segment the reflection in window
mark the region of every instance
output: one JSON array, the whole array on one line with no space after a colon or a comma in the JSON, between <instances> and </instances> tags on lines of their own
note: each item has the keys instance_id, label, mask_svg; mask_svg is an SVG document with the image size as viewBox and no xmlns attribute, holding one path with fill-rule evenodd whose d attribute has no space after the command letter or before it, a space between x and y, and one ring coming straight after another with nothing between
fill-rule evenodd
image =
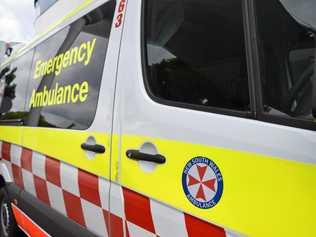
<instances>
[{"instance_id":1,"label":"reflection in window","mask_svg":"<svg viewBox=\"0 0 316 237\"><path fill-rule=\"evenodd\" d=\"M74 129L85 129L90 126L94 118L96 111L103 70L111 28L115 7L115 1L111 0L103 5L59 32L38 46L35 53L32 69L32 73L30 85L28 92L28 107L32 108L26 124L32 126L52 127Z\"/></svg>"},{"instance_id":2,"label":"reflection in window","mask_svg":"<svg viewBox=\"0 0 316 237\"><path fill-rule=\"evenodd\" d=\"M261 65L262 69L262 81L265 112L269 114L285 117L291 117L306 120L313 120L312 109L313 94L315 94L315 78L314 74L315 68L315 32L310 28L297 21L295 17L291 15L291 12L296 12L296 9L286 9L282 3L277 0L264 0L266 1L256 0L257 7L259 40ZM288 8L292 5L286 5Z\"/></svg>"},{"instance_id":3,"label":"reflection in window","mask_svg":"<svg viewBox=\"0 0 316 237\"><path fill-rule=\"evenodd\" d=\"M147 56L147 75L150 91L156 97L172 101L203 106L245 111L250 110L249 100L247 70L244 41L241 0L233 1L221 1L163 0L159 1L148 0L146 10L146 26L145 37Z\"/></svg>"},{"instance_id":4,"label":"reflection in window","mask_svg":"<svg viewBox=\"0 0 316 237\"><path fill-rule=\"evenodd\" d=\"M2 94L2 98L0 100L1 104L0 111L0 119L3 120L24 119L26 117L28 110L25 109L26 94L30 72L33 54L33 50L32 50L25 54L5 68L1 70L0 75L0 94Z\"/></svg>"},{"instance_id":5,"label":"reflection in window","mask_svg":"<svg viewBox=\"0 0 316 237\"><path fill-rule=\"evenodd\" d=\"M56 0L35 0L35 4L34 2L35 8L39 9L39 14L42 14L49 8L58 1Z\"/></svg>"}]
</instances>

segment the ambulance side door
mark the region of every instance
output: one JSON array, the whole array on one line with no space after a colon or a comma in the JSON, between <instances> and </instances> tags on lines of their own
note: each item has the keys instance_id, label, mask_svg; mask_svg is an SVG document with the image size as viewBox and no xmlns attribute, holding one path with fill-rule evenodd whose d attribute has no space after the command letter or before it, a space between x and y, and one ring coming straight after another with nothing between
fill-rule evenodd
<instances>
[{"instance_id":1,"label":"ambulance side door","mask_svg":"<svg viewBox=\"0 0 316 237\"><path fill-rule=\"evenodd\" d=\"M310 131L278 126L256 120L254 109L253 77L247 24L244 23L248 13L247 0L225 1L138 0L128 5L119 62L117 93L115 108L114 139L113 145L120 151L112 158L112 168L117 170L112 173L111 203L120 211L126 235L131 237L146 236L197 236L202 237L217 236L297 236L301 230L310 230L311 223L306 216L310 207L314 210L312 199L316 196L312 185L315 180L315 166L304 161L313 162L315 133ZM304 217L305 222L297 221L298 217ZM305 191L298 194L298 188Z\"/></svg>"},{"instance_id":2,"label":"ambulance side door","mask_svg":"<svg viewBox=\"0 0 316 237\"><path fill-rule=\"evenodd\" d=\"M47 233L53 236L88 236L93 235L108 236L110 172L112 116L117 59L119 50L121 30L115 28L114 21L118 6L114 0L91 3L79 19L58 31L36 46L28 90L26 107L29 112L23 130L23 142L20 147L21 153L19 171L21 178L20 188L22 190L18 206L24 212Z\"/></svg>"}]
</instances>

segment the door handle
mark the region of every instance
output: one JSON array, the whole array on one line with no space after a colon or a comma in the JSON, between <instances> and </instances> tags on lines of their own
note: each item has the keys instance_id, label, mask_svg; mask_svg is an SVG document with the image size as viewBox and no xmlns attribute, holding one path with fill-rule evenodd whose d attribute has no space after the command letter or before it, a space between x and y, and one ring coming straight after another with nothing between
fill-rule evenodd
<instances>
[{"instance_id":1,"label":"door handle","mask_svg":"<svg viewBox=\"0 0 316 237\"><path fill-rule=\"evenodd\" d=\"M90 151L92 152L102 154L100 153L105 153L105 147L102 145L97 144L93 145L85 143L82 143L81 146L82 149L85 150Z\"/></svg>"},{"instance_id":2,"label":"door handle","mask_svg":"<svg viewBox=\"0 0 316 237\"><path fill-rule=\"evenodd\" d=\"M166 162L166 158L163 156L159 154L155 154L155 155L143 153L138 150L127 150L126 152L126 156L131 159L136 160L147 161L156 163L160 164L164 164Z\"/></svg>"},{"instance_id":3,"label":"door handle","mask_svg":"<svg viewBox=\"0 0 316 237\"><path fill-rule=\"evenodd\" d=\"M1 120L0 123L0 125L13 125L20 126L25 125L25 123L24 119L4 119L6 120Z\"/></svg>"}]
</instances>

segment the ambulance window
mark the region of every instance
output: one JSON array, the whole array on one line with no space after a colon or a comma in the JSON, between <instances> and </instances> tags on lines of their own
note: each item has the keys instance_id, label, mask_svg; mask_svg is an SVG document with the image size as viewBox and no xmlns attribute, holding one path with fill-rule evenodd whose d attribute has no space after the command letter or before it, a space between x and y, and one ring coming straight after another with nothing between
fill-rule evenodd
<instances>
[{"instance_id":1,"label":"ambulance window","mask_svg":"<svg viewBox=\"0 0 316 237\"><path fill-rule=\"evenodd\" d=\"M28 80L30 73L31 63L32 65L33 50L32 50L20 57L9 65L3 68L0 73L0 124L7 124L5 125L14 124L22 124L22 119L26 118L27 112L25 108Z\"/></svg>"},{"instance_id":2,"label":"ambulance window","mask_svg":"<svg viewBox=\"0 0 316 237\"><path fill-rule=\"evenodd\" d=\"M316 111L312 112L313 104L315 111L316 97L316 78L315 71L316 65L315 60L316 52L315 48L316 42L316 20L315 16L316 6L316 1L304 0L299 4L286 0L256 0L256 9L258 28L258 34L261 69L261 79L264 115L270 118L278 118L287 121L309 123L316 120Z\"/></svg>"},{"instance_id":3,"label":"ambulance window","mask_svg":"<svg viewBox=\"0 0 316 237\"><path fill-rule=\"evenodd\" d=\"M249 111L250 107L244 35L242 11L242 0L207 0L148 0L145 9L145 56L147 76L147 84L151 95L159 101L172 102L177 106L195 105L191 108L205 109L216 108L243 111Z\"/></svg>"},{"instance_id":4,"label":"ambulance window","mask_svg":"<svg viewBox=\"0 0 316 237\"><path fill-rule=\"evenodd\" d=\"M99 93L103 70L115 7L115 1L111 0L65 28L38 46L35 53L32 69L30 88L28 92L28 106L30 109L30 114L27 121L27 126L55 127L58 128L77 129L79 130L86 129L90 126L94 119L97 106Z\"/></svg>"}]
</instances>

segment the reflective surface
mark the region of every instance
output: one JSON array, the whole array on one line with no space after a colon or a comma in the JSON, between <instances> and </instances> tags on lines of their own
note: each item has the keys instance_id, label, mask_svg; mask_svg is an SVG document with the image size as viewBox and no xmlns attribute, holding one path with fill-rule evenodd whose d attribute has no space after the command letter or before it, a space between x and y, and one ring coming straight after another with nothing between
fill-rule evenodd
<instances>
[{"instance_id":1,"label":"reflective surface","mask_svg":"<svg viewBox=\"0 0 316 237\"><path fill-rule=\"evenodd\" d=\"M315 38L315 32L299 22L289 12L278 0L268 0L264 1L256 0L258 20L259 47L262 76L263 95L265 112L269 114L284 117L291 117L300 120L313 120L312 112L313 96L315 93L316 80L315 75L315 47L316 43ZM298 11L298 5L291 1L287 1L287 6L293 6L289 10Z\"/></svg>"},{"instance_id":2,"label":"reflective surface","mask_svg":"<svg viewBox=\"0 0 316 237\"><path fill-rule=\"evenodd\" d=\"M58 1L56 0L35 0L35 4L36 8L40 9L39 10L39 14L42 14L54 4Z\"/></svg>"},{"instance_id":3,"label":"reflective surface","mask_svg":"<svg viewBox=\"0 0 316 237\"><path fill-rule=\"evenodd\" d=\"M28 126L39 126L78 129L85 129L90 126L94 118L98 100L100 86L111 27L115 5L114 1L110 1L86 16L78 20L38 46L35 54L27 99L31 112L27 122Z\"/></svg>"},{"instance_id":4,"label":"reflective surface","mask_svg":"<svg viewBox=\"0 0 316 237\"><path fill-rule=\"evenodd\" d=\"M213 107L244 111L249 111L249 99L247 70L244 41L244 33L242 17L242 0L233 1L229 0L220 1L165 0L161 1L149 0L146 7L146 25L145 36L147 51L147 77L150 90L155 97L170 101L206 107Z\"/></svg>"},{"instance_id":5,"label":"reflective surface","mask_svg":"<svg viewBox=\"0 0 316 237\"><path fill-rule=\"evenodd\" d=\"M316 1L314 0L299 0L301 1L293 0L280 0L280 1L291 16L298 22L304 26L311 29L316 30L316 13L315 15L316 7Z\"/></svg>"},{"instance_id":6,"label":"reflective surface","mask_svg":"<svg viewBox=\"0 0 316 237\"><path fill-rule=\"evenodd\" d=\"M33 54L33 49L12 63L11 65L1 70L2 73L0 73L2 76L0 79L4 83L5 87L2 100L0 112L0 119L6 120L11 119L22 119L26 117L28 110L25 110L25 98L27 91L28 83L28 79L30 72Z\"/></svg>"}]
</instances>

